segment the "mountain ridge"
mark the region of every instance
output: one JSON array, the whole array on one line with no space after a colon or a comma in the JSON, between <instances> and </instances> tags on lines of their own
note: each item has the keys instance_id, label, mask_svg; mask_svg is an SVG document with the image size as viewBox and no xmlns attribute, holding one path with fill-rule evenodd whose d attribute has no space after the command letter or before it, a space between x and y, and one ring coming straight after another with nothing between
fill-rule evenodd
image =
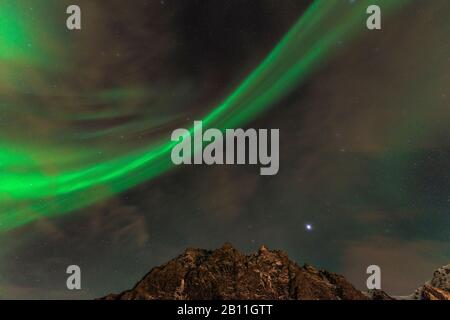
<instances>
[{"instance_id":1,"label":"mountain ridge","mask_svg":"<svg viewBox=\"0 0 450 320\"><path fill-rule=\"evenodd\" d=\"M394 300L398 299L380 290L372 290L365 292L358 290L341 275L324 270L319 269L307 264L300 266L295 262L291 261L285 251L275 250L269 250L266 246L262 246L257 252L246 255L237 250L230 244L226 243L221 248L214 250L191 248L186 249L184 253L165 264L152 269L131 289L118 294L111 294L99 299L106 300ZM432 300L450 300L450 291L448 287L448 269L438 269L435 273L433 279L415 292L409 299Z\"/></svg>"}]
</instances>

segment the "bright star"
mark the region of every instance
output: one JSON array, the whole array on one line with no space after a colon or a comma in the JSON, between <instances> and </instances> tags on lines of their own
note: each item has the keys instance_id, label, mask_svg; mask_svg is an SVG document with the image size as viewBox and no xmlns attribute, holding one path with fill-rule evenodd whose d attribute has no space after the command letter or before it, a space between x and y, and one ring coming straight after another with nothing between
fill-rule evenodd
<instances>
[{"instance_id":1,"label":"bright star","mask_svg":"<svg viewBox=\"0 0 450 320\"><path fill-rule=\"evenodd\" d=\"M305 228L307 231L312 231L313 229L313 228L312 224L307 224L306 223Z\"/></svg>"}]
</instances>

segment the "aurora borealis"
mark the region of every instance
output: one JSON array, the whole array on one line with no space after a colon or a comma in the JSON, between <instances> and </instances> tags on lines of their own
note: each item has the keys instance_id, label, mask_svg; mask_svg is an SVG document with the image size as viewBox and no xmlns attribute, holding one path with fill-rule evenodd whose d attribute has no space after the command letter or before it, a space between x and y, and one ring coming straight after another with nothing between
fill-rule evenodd
<instances>
[{"instance_id":1,"label":"aurora borealis","mask_svg":"<svg viewBox=\"0 0 450 320\"><path fill-rule=\"evenodd\" d=\"M92 160L98 149L77 152L77 145L52 143L39 145L39 151L27 146L28 140L11 145L5 140L1 155L5 173L2 178L1 191L4 207L0 226L6 230L31 221L42 215L61 213L82 207L110 193L120 192L160 174L169 167L167 155L174 143L164 141L149 148L144 146L138 149L103 160ZM247 122L264 109L272 105L308 76L312 70L330 54L338 39L346 39L358 31L366 18L364 8L368 7L368 2L361 1L350 7L342 2L315 1L284 38L250 76L216 108L204 117L205 125L231 128ZM4 60L15 59L17 54L19 66L23 58L27 65L39 53L26 51L28 40L34 38L32 27L21 26L20 2L5 2L3 33L8 35L2 47L5 53ZM66 159L59 160L58 155L62 152L71 158L80 158L67 166ZM124 94L124 88L113 88L111 93L113 98ZM401 7L404 1L397 1L386 6L386 14L388 9ZM13 102L5 104L4 109L17 109L22 107ZM100 186L107 191L91 193L91 189ZM59 127L57 134L64 137L66 128ZM119 115L108 114L105 116L111 120L118 119ZM22 90L33 90L33 83L27 85ZM30 105L35 114L43 112ZM46 123L53 122L51 112ZM17 76L16 71L11 71L12 76ZM23 202L24 210L18 202ZM123 135L119 129L116 134ZM7 132L2 137L9 137ZM68 58L57 57L62 60Z\"/></svg>"},{"instance_id":2,"label":"aurora borealis","mask_svg":"<svg viewBox=\"0 0 450 320\"><path fill-rule=\"evenodd\" d=\"M267 233L256 241L297 251L297 241L314 238L317 243L328 243L305 257L299 252L299 260L308 258L327 265L344 265L362 258L328 258L333 247L332 234L344 243L353 242L353 252L370 251L371 241L383 243L386 230L394 232L407 247L417 235L423 247L436 240L441 248L431 254L448 260L449 196L448 147L449 44L438 37L450 34L449 23L435 17L449 8L443 0L431 5L412 0L376 1L383 9L384 30L377 35L365 29L366 7L374 1L300 1L294 4L263 1L259 4L205 4L203 0L181 5L171 1L136 1L135 5L114 1L109 6L98 1L79 1L83 11L83 30L74 32L66 30L64 22L68 1L7 0L0 3L0 166L0 237L7 243L0 253L0 275L4 276L14 263L6 260L17 252L27 252L30 239L53 237L71 221L96 219L100 207L109 212L116 202L127 202L115 217L132 226L113 226L105 229L102 221L84 228L97 237L130 229L147 236L138 237L137 243L163 248L167 239L154 240L149 234L161 234L154 228L177 234L175 223L148 208L158 204L161 211L183 220L201 213L218 212L194 229L206 230L213 221L239 224L239 211L246 225L258 226ZM280 127L285 147L280 166L282 175L273 182L259 180L244 169L242 184L248 186L243 195L230 195L240 179L230 168L211 173L182 173L183 169L173 170L170 160L170 131L202 118L205 125L222 129L248 125ZM295 240L278 241L277 235L286 225L271 221L272 231L264 222L278 216L277 221L299 219L298 231L314 224L314 231ZM242 31L218 22L208 31L208 14L217 15L222 6L231 21L241 21ZM427 54L422 46L411 52L414 31L424 39L429 31ZM59 235L74 244L84 229L75 228ZM240 242L251 231L243 230L224 240ZM167 181L171 181L178 198L166 195ZM246 24L242 13L259 12ZM347 238L343 235L354 227L362 232ZM204 185L219 180L218 192ZM177 248L186 246L190 238L183 235ZM193 194L177 193L181 185ZM417 24L411 25L414 14L421 17ZM84 251L78 248L75 255L80 259ZM301 231L286 232L292 238ZM308 244L302 243L299 250L307 250ZM0 297L5 294L0 280ZM21 234L19 244L11 242ZM192 37L192 29L201 34Z\"/></svg>"}]
</instances>

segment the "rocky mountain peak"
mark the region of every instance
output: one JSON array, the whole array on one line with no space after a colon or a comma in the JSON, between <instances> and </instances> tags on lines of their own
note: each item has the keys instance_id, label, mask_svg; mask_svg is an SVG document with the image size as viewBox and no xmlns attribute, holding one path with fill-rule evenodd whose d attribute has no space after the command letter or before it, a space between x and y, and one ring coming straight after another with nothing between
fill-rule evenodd
<instances>
[{"instance_id":1,"label":"rocky mountain peak","mask_svg":"<svg viewBox=\"0 0 450 320\"><path fill-rule=\"evenodd\" d=\"M191 248L186 249L184 253L164 265L154 268L130 290L117 294L109 295L101 299L116 300L369 300L396 300L382 290L371 290L364 293L354 288L343 276L313 267L307 264L301 267L289 259L288 255L284 251L271 250L265 246L261 246L257 252L247 255L234 248L230 243L225 243L221 248L214 250ZM405 297L397 297L397 299L450 300L450 264L435 271L431 280L417 290L413 295Z\"/></svg>"},{"instance_id":2,"label":"rocky mountain peak","mask_svg":"<svg viewBox=\"0 0 450 320\"><path fill-rule=\"evenodd\" d=\"M447 265L442 267L438 269L434 272L432 280L430 282L431 285L437 288L445 291L450 292L450 264Z\"/></svg>"},{"instance_id":3,"label":"rocky mountain peak","mask_svg":"<svg viewBox=\"0 0 450 320\"><path fill-rule=\"evenodd\" d=\"M342 276L308 266L301 267L289 259L286 253L269 249L264 245L255 253L246 255L236 250L231 244L227 243L221 248L213 251L190 248L181 255L164 265L153 269L132 289L119 294L112 294L103 299L144 299L148 300L157 299L170 299L203 300L216 299L223 300L234 299L238 300L281 299L293 299L297 300L308 299L331 299L335 300L348 299L367 299L366 295L357 290Z\"/></svg>"}]
</instances>

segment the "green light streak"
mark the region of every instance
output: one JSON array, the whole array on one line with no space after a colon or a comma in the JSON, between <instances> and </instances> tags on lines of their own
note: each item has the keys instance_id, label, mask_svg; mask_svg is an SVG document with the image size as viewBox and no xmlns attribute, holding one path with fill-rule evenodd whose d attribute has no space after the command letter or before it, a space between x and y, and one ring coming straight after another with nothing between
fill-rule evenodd
<instances>
[{"instance_id":1,"label":"green light streak","mask_svg":"<svg viewBox=\"0 0 450 320\"><path fill-rule=\"evenodd\" d=\"M128 189L163 173L171 168L170 153L175 143L165 140L144 149L129 151L111 158L98 160L94 149L87 149L80 151L77 145L60 145L45 141L38 147L31 147L32 142L3 138L8 136L6 128L1 127L0 144L0 231L11 230L42 217L66 213L85 206L104 198ZM334 0L316 0L261 64L219 105L203 117L203 127L229 128L244 124L277 102L296 88L313 72L336 52L340 42L350 40L365 30L366 8L375 1L361 0L352 4L346 1ZM8 3L0 5L0 64L7 60L15 60L15 62L32 61L39 53L25 50L31 34L26 25L20 18L19 7ZM383 6L383 14L391 13L409 1L406 0L383 0L375 2ZM125 88L99 95L98 98L116 100L128 96ZM95 115L82 115L78 118L95 118ZM39 43L38 38L32 38L32 43ZM96 115L99 117L108 116L108 113ZM146 94L139 90L139 95Z\"/></svg>"},{"instance_id":2,"label":"green light streak","mask_svg":"<svg viewBox=\"0 0 450 320\"><path fill-rule=\"evenodd\" d=\"M22 0L1 0L0 5L0 65L5 62L17 64L21 63L29 65L33 65L40 64L48 67L55 62L55 57L51 52L50 47L44 49L44 45L47 41L48 37L55 37L60 36L48 26L48 21L44 18L51 12L42 8L42 4L32 3ZM6 66L1 69L7 69Z\"/></svg>"},{"instance_id":3,"label":"green light streak","mask_svg":"<svg viewBox=\"0 0 450 320\"><path fill-rule=\"evenodd\" d=\"M27 34L25 27L20 18L20 8L14 5L10 2L8 1L0 3L0 34L2 35L0 39L0 59L16 59L24 56L24 53L27 49Z\"/></svg>"}]
</instances>

